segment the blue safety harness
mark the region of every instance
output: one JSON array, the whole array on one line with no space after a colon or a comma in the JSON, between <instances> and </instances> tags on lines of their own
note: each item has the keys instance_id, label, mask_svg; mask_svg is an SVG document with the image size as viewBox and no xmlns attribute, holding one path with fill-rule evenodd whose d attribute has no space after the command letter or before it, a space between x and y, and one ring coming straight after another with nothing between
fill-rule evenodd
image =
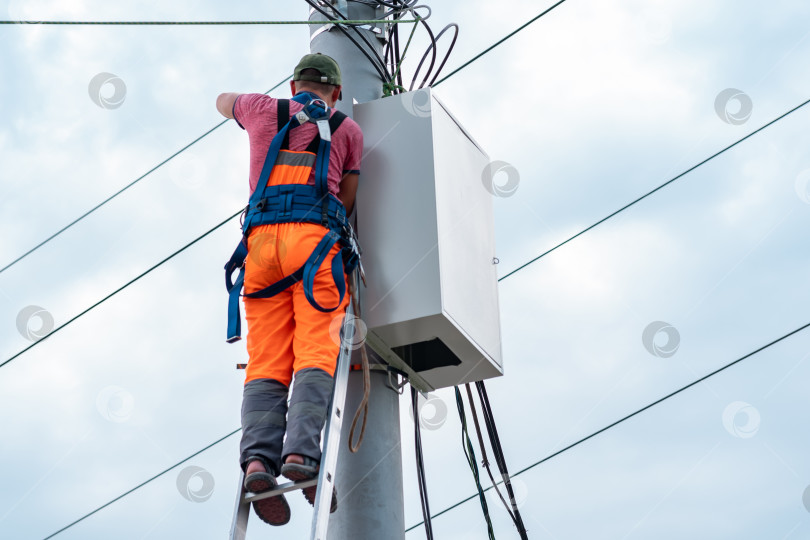
<instances>
[{"instance_id":1,"label":"blue safety harness","mask_svg":"<svg viewBox=\"0 0 810 540\"><path fill-rule=\"evenodd\" d=\"M239 305L239 295L250 298L269 298L302 280L305 295L311 305L320 312L332 312L342 304L345 293L345 282L342 271L349 274L359 265L360 251L354 233L347 219L346 210L341 201L328 191L327 179L332 134L347 116L337 110L330 116L330 108L317 95L303 91L292 99L305 105L303 109L290 118L289 100L278 100L279 130L270 145L254 192L245 211L242 224L243 236L232 256L225 266L226 286L229 294L227 342L231 343L241 339L241 319ZM307 260L299 269L275 283L258 291L242 295L245 272L245 262L248 255L247 241L251 229L259 225L291 222L318 223L328 230ZM267 185L273 168L288 153L279 153L289 148L289 131L307 122L314 122L320 131L306 150L315 154L315 185L297 184ZM331 261L331 273L339 294L339 300L336 306L329 308L321 306L314 298L313 288L315 275L336 242L343 246ZM233 272L240 269L236 282L232 281Z\"/></svg>"}]
</instances>

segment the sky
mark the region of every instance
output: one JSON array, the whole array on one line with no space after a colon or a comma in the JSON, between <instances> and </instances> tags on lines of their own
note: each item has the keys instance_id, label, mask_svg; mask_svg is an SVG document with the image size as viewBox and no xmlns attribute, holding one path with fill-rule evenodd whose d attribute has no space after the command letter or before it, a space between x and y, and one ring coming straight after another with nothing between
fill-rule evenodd
<instances>
[{"instance_id":1,"label":"sky","mask_svg":"<svg viewBox=\"0 0 810 540\"><path fill-rule=\"evenodd\" d=\"M237 211L247 197L248 145L243 131L230 121L60 236L0 274L0 363L36 341L37 345L0 369L0 539L42 539L238 427L245 348L223 342L226 298L221 270L239 236L237 224L228 224L48 339L38 340L42 327L60 325ZM803 108L498 284L504 375L486 383L510 471L518 471L810 321L810 158L809 109ZM520 182L511 197L493 197L499 276L507 273L810 98L810 4L800 1L570 0L436 88L436 93L492 158L512 164ZM304 26L131 27L26 25L0 26L0 267L8 263L222 121L213 104L220 91L264 92L285 78L309 44ZM810 332L799 333L514 478L520 508L532 539L810 539L810 397ZM223 538L229 528L237 485L238 436L233 436L59 535L59 539ZM16 20L301 20L308 14L304 2L133 2L0 0L0 18ZM463 452L453 389L440 389L422 409L423 444L431 509L437 512L476 492ZM549 6L550 1L433 2L433 29L455 21L461 32L445 74ZM433 520L436 539L487 538L480 507L474 499ZM407 398L400 410L406 527L421 521ZM306 537L311 511L302 497L290 496L293 519L284 529L268 530L253 516L248 539ZM506 513L488 496L497 538L519 538ZM416 35L413 51L424 51L424 36ZM406 538L422 538L425 530L416 527ZM286 84L270 95L288 97Z\"/></svg>"}]
</instances>

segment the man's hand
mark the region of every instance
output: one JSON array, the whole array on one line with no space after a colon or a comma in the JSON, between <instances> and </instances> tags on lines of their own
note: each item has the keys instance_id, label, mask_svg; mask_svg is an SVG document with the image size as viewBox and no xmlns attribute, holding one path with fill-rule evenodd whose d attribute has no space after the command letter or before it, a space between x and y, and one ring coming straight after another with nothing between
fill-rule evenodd
<instances>
[{"instance_id":1,"label":"man's hand","mask_svg":"<svg viewBox=\"0 0 810 540\"><path fill-rule=\"evenodd\" d=\"M233 119L233 109L236 98L241 94L237 93L222 93L217 97L216 104L217 109L225 118Z\"/></svg>"}]
</instances>

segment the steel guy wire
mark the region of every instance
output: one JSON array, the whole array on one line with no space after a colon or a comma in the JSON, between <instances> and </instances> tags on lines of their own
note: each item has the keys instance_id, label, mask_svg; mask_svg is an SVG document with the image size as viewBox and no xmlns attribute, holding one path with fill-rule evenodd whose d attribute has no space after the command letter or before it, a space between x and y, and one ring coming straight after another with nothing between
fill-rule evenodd
<instances>
[{"instance_id":1,"label":"steel guy wire","mask_svg":"<svg viewBox=\"0 0 810 540\"><path fill-rule=\"evenodd\" d=\"M613 217L660 190L708 162L724 153L749 138L810 103L810 98L800 104L765 124L755 130L682 172L655 188L620 208L584 229L509 272L500 278L499 282L523 269L604 222Z\"/></svg>"}]
</instances>

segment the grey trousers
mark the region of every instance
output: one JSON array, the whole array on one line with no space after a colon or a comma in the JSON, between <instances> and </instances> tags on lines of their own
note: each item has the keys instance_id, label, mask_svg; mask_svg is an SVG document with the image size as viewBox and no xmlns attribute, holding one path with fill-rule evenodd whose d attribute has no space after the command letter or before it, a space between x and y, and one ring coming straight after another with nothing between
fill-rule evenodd
<instances>
[{"instance_id":1,"label":"grey trousers","mask_svg":"<svg viewBox=\"0 0 810 540\"><path fill-rule=\"evenodd\" d=\"M307 368L295 373L292 394L288 405L288 387L274 379L256 379L244 384L242 411L242 436L240 444L240 464L245 471L249 457L261 457L269 466L273 475L278 477L283 460L290 454L300 454L319 461L321 456L320 437L333 391L334 378L320 368Z\"/></svg>"}]
</instances>

